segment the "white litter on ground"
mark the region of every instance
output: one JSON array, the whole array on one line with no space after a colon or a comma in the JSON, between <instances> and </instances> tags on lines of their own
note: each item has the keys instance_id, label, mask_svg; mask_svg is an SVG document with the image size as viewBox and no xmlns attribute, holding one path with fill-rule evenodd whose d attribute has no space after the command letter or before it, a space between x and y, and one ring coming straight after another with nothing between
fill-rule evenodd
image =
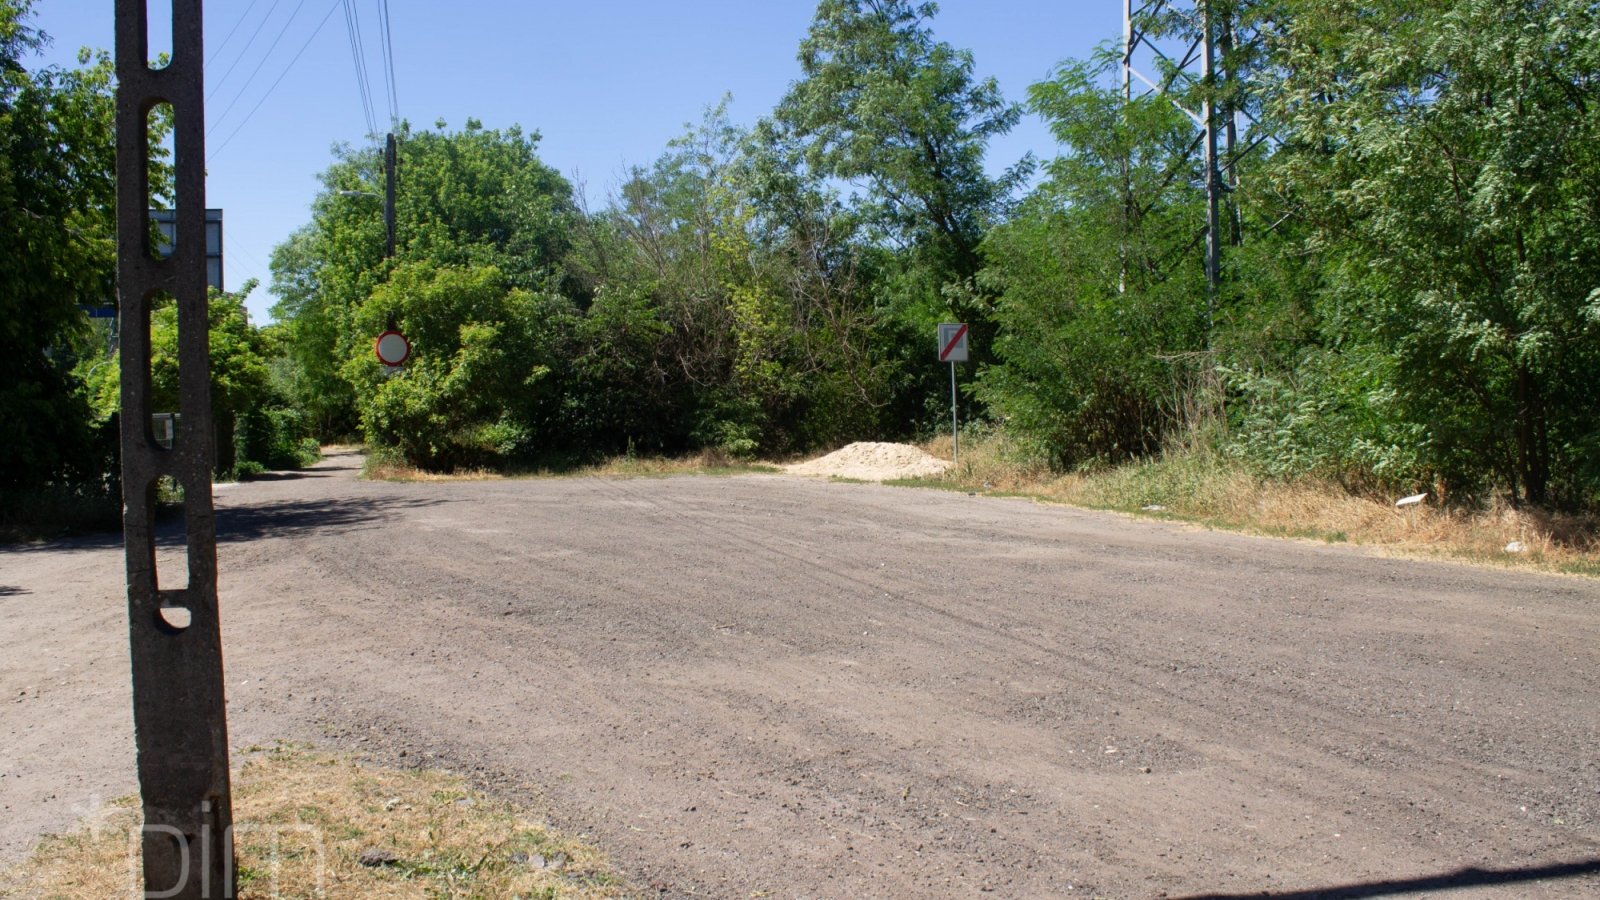
<instances>
[{"instance_id":1,"label":"white litter on ground","mask_svg":"<svg viewBox=\"0 0 1600 900\"><path fill-rule=\"evenodd\" d=\"M839 477L875 481L935 475L948 468L949 463L911 445L882 442L857 442L819 458L783 467L788 474Z\"/></svg>"}]
</instances>

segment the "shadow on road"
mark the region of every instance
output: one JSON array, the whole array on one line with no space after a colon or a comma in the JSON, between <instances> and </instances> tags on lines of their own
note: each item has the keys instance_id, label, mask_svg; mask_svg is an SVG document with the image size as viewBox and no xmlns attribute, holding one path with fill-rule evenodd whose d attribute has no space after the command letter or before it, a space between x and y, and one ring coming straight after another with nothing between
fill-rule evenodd
<instances>
[{"instance_id":1,"label":"shadow on road","mask_svg":"<svg viewBox=\"0 0 1600 900\"><path fill-rule=\"evenodd\" d=\"M30 593L30 592L20 588L4 585L0 585L0 598L22 595Z\"/></svg>"},{"instance_id":2,"label":"shadow on road","mask_svg":"<svg viewBox=\"0 0 1600 900\"><path fill-rule=\"evenodd\" d=\"M98 531L84 534L69 535L26 543L0 544L0 557L10 554L25 555L44 552L92 550L102 550L122 546L123 536L121 531Z\"/></svg>"},{"instance_id":3,"label":"shadow on road","mask_svg":"<svg viewBox=\"0 0 1600 900\"><path fill-rule=\"evenodd\" d=\"M383 519L401 510L437 505L446 501L428 499L378 498L323 500L300 500L216 508L217 542L234 542L281 535L299 531L325 529L337 533ZM0 554L113 549L124 545L121 531L106 531L29 544L0 545ZM158 545L168 548L181 542L184 528L181 507L173 506L162 510L157 523L156 536ZM286 478L322 476L331 469L325 468L315 473L279 473Z\"/></svg>"},{"instance_id":4,"label":"shadow on road","mask_svg":"<svg viewBox=\"0 0 1600 900\"><path fill-rule=\"evenodd\" d=\"M429 499L379 498L330 501L301 500L222 508L217 511L217 541L232 542L279 536L300 531L325 531L336 534L385 519L400 511L438 505L444 501Z\"/></svg>"},{"instance_id":5,"label":"shadow on road","mask_svg":"<svg viewBox=\"0 0 1600 900\"><path fill-rule=\"evenodd\" d=\"M239 478L243 482L275 482L299 480L309 478L326 478L345 467L326 467L318 470L289 470L261 472Z\"/></svg>"},{"instance_id":6,"label":"shadow on road","mask_svg":"<svg viewBox=\"0 0 1600 900\"><path fill-rule=\"evenodd\" d=\"M1439 891L1570 878L1600 873L1600 858L1575 862L1496 870L1471 867L1444 874L1293 891L1266 891L1239 893L1214 893L1189 895L1175 900L1258 900L1265 898L1272 900L1354 900L1427 891Z\"/></svg>"}]
</instances>

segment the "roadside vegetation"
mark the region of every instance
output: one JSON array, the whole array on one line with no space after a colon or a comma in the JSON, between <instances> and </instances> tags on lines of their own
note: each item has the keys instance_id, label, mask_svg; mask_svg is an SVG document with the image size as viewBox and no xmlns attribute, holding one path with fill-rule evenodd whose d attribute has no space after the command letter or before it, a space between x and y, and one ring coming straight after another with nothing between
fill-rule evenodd
<instances>
[{"instance_id":1,"label":"roadside vegetation","mask_svg":"<svg viewBox=\"0 0 1600 900\"><path fill-rule=\"evenodd\" d=\"M27 26L33 0L0 0L0 260L0 355L7 360L7 375L0 379L0 419L7 431L0 445L0 541L53 537L80 531L114 529L120 525L122 494L118 457L120 373L116 353L119 337L117 320L88 314L115 308L114 71L107 52L82 50L78 69L28 69L26 62L49 38ZM256 286L252 281L233 293L214 293L210 301L211 377L219 478L231 479L275 468L293 468L315 460L317 443L308 419L284 392L278 330L249 323L243 300ZM153 397L157 411L177 409L177 315L171 300L157 303L150 323ZM159 150L149 172L153 204L171 203L173 171ZM172 127L168 118L153 115L150 146L159 148Z\"/></svg>"},{"instance_id":2,"label":"roadside vegetation","mask_svg":"<svg viewBox=\"0 0 1600 900\"><path fill-rule=\"evenodd\" d=\"M1311 477L1287 479L1269 476L1202 443L1116 466L1094 467L1066 473L1054 471L1034 449L1019 445L1006 431L976 428L963 431L959 465L941 476L890 482L906 486L943 488L999 496L1014 496L1261 535L1357 545L1399 555L1600 576L1600 517L1513 505L1503 500L1475 506L1417 503L1397 508L1396 497L1376 492L1353 491L1343 484ZM922 441L923 450L947 460L951 457L949 435Z\"/></svg>"},{"instance_id":3,"label":"roadside vegetation","mask_svg":"<svg viewBox=\"0 0 1600 900\"><path fill-rule=\"evenodd\" d=\"M594 476L620 478L695 475L713 476L775 473L782 470L779 466L768 462L734 457L720 451L707 449L691 455L677 456L625 454L591 463L559 468L462 469L446 473L424 470L407 463L400 455L390 452L369 453L363 465L362 477L372 480L406 482L493 480L511 478L567 476L571 477Z\"/></svg>"},{"instance_id":4,"label":"roadside vegetation","mask_svg":"<svg viewBox=\"0 0 1600 900\"><path fill-rule=\"evenodd\" d=\"M595 848L531 821L515 807L469 789L460 777L435 771L383 769L299 746L247 750L234 775L233 796L240 897L412 898L435 897L607 898L625 896L624 885ZM139 893L138 835L142 819L136 797L126 797L92 813L70 833L46 838L25 863L0 874L0 897L113 897Z\"/></svg>"},{"instance_id":5,"label":"roadside vegetation","mask_svg":"<svg viewBox=\"0 0 1600 900\"><path fill-rule=\"evenodd\" d=\"M1087 505L1160 505L1200 520L1349 538L1391 528L1388 509L1365 525L1293 512L1280 498L1303 495L1332 510L1426 492L1426 505L1391 523L1517 521L1529 554L1585 553L1583 517L1600 514L1600 231L1600 12L1579 0L1213 0L1211 17L1244 41L1222 55L1216 81L1176 81L1170 94L1123 98L1114 47L1061 63L1018 104L1007 100L969 52L935 36L936 5L905 0L823 0L797 49L802 73L773 109L738 117L726 97L601 198L541 162L537 130L403 124L395 256L384 257L383 222L357 193L382 183L381 155L368 145L338 148L305 224L273 252L274 325L248 323L238 294L215 298L212 339L223 474L304 461L313 441L362 440L392 476L567 471L617 458L783 459L860 440L905 440L935 432L947 412L947 371L933 361L936 323L968 322L974 358L959 370L963 416L1000 443L1024 448L1041 481L1078 485ZM40 268L0 278L1 347L21 376L0 386L0 413L16 433L0 450L0 492L12 510L34 491L114 499L106 425L115 410L114 364L78 307L110 297L109 73L104 58L85 56L85 70L27 72L29 0L1 0L6 158L31 162L2 170L5 256ZM1226 169L1219 283L1206 277L1204 180L1195 122L1175 107L1214 103L1240 130ZM987 160L991 142L1027 114L1047 122L1056 143L1020 160ZM393 325L410 337L415 353L400 373L385 373L372 354L373 335ZM1198 19L1176 12L1150 29L1180 43L1196 35ZM45 128L60 141L18 141Z\"/></svg>"},{"instance_id":6,"label":"roadside vegetation","mask_svg":"<svg viewBox=\"0 0 1600 900\"><path fill-rule=\"evenodd\" d=\"M1270 476L1203 443L1115 465L1088 466L1072 472L1058 472L1038 449L1018 442L1012 431L980 423L961 432L960 464L939 475L887 479L894 486L953 490L998 497L1018 497L1259 535L1356 545L1394 554L1600 577L1600 517L1497 502L1479 506L1443 505L1422 501L1397 507L1396 498L1377 491L1353 491L1345 485L1312 477L1284 478ZM375 481L437 482L539 477L663 477L681 475L720 476L782 473L787 461L736 460L714 450L679 456L621 456L573 468L524 471L479 469L440 473L417 469L393 453L368 456L362 475ZM916 441L914 446L930 456L947 461L951 454L949 433ZM863 479L834 475L830 481L859 481Z\"/></svg>"}]
</instances>

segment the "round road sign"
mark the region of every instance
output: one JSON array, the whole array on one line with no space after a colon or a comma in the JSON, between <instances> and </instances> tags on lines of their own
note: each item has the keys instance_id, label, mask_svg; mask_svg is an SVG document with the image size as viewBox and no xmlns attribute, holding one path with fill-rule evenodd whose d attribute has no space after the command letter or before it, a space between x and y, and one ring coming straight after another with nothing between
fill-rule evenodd
<instances>
[{"instance_id":1,"label":"round road sign","mask_svg":"<svg viewBox=\"0 0 1600 900\"><path fill-rule=\"evenodd\" d=\"M390 329L384 332L378 336L375 342L375 353L379 361L386 366L399 366L406 362L410 355L412 348L410 342L398 331Z\"/></svg>"}]
</instances>

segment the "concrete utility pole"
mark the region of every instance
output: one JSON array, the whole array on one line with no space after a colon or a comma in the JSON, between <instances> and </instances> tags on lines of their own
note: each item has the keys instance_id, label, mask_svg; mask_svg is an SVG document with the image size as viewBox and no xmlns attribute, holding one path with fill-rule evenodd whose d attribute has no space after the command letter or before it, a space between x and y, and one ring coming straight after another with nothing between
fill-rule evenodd
<instances>
[{"instance_id":1,"label":"concrete utility pole","mask_svg":"<svg viewBox=\"0 0 1600 900\"><path fill-rule=\"evenodd\" d=\"M233 898L236 892L222 651L219 623L212 482L213 432L209 376L207 275L206 271L202 0L171 0L173 51L168 67L150 68L148 0L115 0L118 294L121 320L121 436L124 488L124 521L135 737L144 819L141 841L146 897ZM169 450L156 441L152 425L150 334L151 303L163 293L174 298L178 310L181 430ZM176 239L173 255L163 260L152 253L148 215L149 112L162 102L170 105L174 121L174 166L176 177ZM183 490L186 569L158 573L154 520L158 483L169 478Z\"/></svg>"}]
</instances>

